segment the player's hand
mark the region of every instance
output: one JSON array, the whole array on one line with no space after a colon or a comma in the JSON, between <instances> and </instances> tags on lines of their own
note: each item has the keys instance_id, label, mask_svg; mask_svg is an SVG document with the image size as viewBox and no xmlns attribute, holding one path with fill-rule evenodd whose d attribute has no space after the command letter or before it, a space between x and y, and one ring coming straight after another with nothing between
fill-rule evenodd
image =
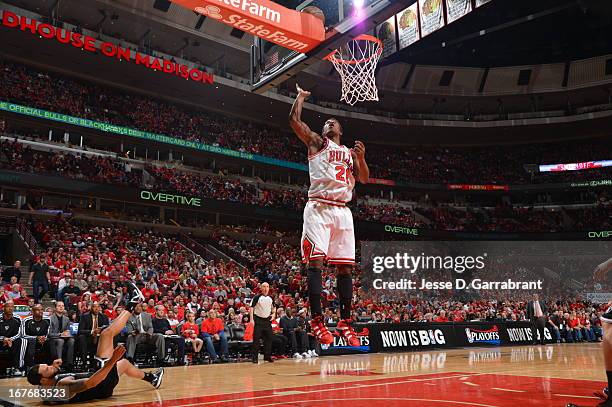
<instances>
[{"instance_id":1,"label":"player's hand","mask_svg":"<svg viewBox=\"0 0 612 407\"><path fill-rule=\"evenodd\" d=\"M126 348L124 346L120 345L114 349L113 354L111 358L111 363L115 363L117 361L121 359L126 352Z\"/></svg>"},{"instance_id":2,"label":"player's hand","mask_svg":"<svg viewBox=\"0 0 612 407\"><path fill-rule=\"evenodd\" d=\"M296 83L296 89L298 93L298 97L303 97L301 98L305 99L311 95L311 93L312 92L303 90L299 85L299 84Z\"/></svg>"},{"instance_id":3,"label":"player's hand","mask_svg":"<svg viewBox=\"0 0 612 407\"><path fill-rule=\"evenodd\" d=\"M356 141L355 144L354 148L352 150L355 156L355 158L360 160L364 159L365 155L365 145L360 141Z\"/></svg>"},{"instance_id":4,"label":"player's hand","mask_svg":"<svg viewBox=\"0 0 612 407\"><path fill-rule=\"evenodd\" d=\"M52 362L52 366L58 369L59 369L62 364L62 359L56 359Z\"/></svg>"}]
</instances>

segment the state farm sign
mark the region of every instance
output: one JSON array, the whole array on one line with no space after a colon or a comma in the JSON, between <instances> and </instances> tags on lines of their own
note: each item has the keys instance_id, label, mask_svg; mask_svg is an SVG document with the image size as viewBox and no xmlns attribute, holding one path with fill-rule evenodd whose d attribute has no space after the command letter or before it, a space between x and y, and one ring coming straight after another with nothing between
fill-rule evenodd
<instances>
[{"instance_id":1,"label":"state farm sign","mask_svg":"<svg viewBox=\"0 0 612 407\"><path fill-rule=\"evenodd\" d=\"M295 51L304 53L314 48L324 40L325 32L322 21L310 14L291 10L269 0L171 0L175 3L198 13L217 20L232 27Z\"/></svg>"}]
</instances>

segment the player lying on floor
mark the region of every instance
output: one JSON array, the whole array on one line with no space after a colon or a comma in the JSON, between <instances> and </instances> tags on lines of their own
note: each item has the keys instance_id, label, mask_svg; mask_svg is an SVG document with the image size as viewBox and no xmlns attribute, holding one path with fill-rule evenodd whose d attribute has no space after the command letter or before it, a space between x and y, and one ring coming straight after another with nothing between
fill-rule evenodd
<instances>
[{"instance_id":1,"label":"player lying on floor","mask_svg":"<svg viewBox=\"0 0 612 407\"><path fill-rule=\"evenodd\" d=\"M100 334L96 355L96 359L100 362L100 369L94 373L77 374L66 372L61 372L61 360L55 360L51 365L43 364L34 365L27 373L27 379L30 384L42 386L40 394L44 401L63 402L81 402L111 397L121 375L143 380L148 382L156 389L160 387L164 372L162 368L153 373L141 371L127 360L122 358L126 349L122 346L113 349L113 339L125 326L136 304L144 300L144 296L134 284L130 283L128 287L129 297L125 310L105 329Z\"/></svg>"}]
</instances>

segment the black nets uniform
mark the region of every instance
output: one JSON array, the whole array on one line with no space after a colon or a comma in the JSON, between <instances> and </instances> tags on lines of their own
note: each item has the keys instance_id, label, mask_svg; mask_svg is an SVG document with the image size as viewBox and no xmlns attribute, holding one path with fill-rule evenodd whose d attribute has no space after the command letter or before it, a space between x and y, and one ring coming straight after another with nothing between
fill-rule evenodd
<instances>
[{"instance_id":1,"label":"black nets uniform","mask_svg":"<svg viewBox=\"0 0 612 407\"><path fill-rule=\"evenodd\" d=\"M42 344L36 339L40 336L47 336L50 324L50 319L45 317L38 321L31 316L27 316L22 322L22 329L21 333L23 344L21 348L20 365L29 367L33 365L36 352L42 352L45 347L48 349L48 341L46 341Z\"/></svg>"},{"instance_id":2,"label":"black nets uniform","mask_svg":"<svg viewBox=\"0 0 612 407\"><path fill-rule=\"evenodd\" d=\"M21 337L21 320L14 316L11 318L5 319L3 312L0 316L0 353L9 353L13 367L19 367L22 342ZM11 347L5 346L2 341L7 337L13 341Z\"/></svg>"},{"instance_id":3,"label":"black nets uniform","mask_svg":"<svg viewBox=\"0 0 612 407\"><path fill-rule=\"evenodd\" d=\"M95 387L76 394L72 396L67 400L51 399L51 398L43 400L47 402L66 403L77 403L89 401L97 399L104 399L109 398L113 395L114 389L119 382L119 376L116 363L103 381ZM55 376L56 383L55 387L58 387L57 383L61 380L67 377L73 377L77 380L91 377L95 373L82 373L78 374L72 373L62 373Z\"/></svg>"}]
</instances>

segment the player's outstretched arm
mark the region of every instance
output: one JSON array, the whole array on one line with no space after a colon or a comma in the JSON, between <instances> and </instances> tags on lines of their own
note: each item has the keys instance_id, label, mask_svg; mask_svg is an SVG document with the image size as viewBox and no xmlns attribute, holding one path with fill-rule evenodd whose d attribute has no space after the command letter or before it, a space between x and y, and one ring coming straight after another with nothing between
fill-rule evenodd
<instances>
[{"instance_id":1,"label":"player's outstretched arm","mask_svg":"<svg viewBox=\"0 0 612 407\"><path fill-rule=\"evenodd\" d=\"M355 147L350 151L353 157L354 165L353 172L355 177L359 182L363 184L367 184L369 179L369 168L365 160L365 148L364 144L360 141L355 141Z\"/></svg>"},{"instance_id":2,"label":"player's outstretched arm","mask_svg":"<svg viewBox=\"0 0 612 407\"><path fill-rule=\"evenodd\" d=\"M294 132L309 149L313 148L315 153L323 144L323 140L321 136L310 129L307 124L301 120L301 114L304 101L310 94L310 92L303 90L296 83L296 87L298 94L292 106L289 118L289 123Z\"/></svg>"},{"instance_id":3,"label":"player's outstretched arm","mask_svg":"<svg viewBox=\"0 0 612 407\"><path fill-rule=\"evenodd\" d=\"M95 387L101 383L108 375L111 370L122 357L125 354L126 350L123 346L118 346L114 351L112 356L106 363L103 368L94 373L91 377L84 379L78 379L68 378L59 382L58 385L67 386L71 396Z\"/></svg>"}]
</instances>

